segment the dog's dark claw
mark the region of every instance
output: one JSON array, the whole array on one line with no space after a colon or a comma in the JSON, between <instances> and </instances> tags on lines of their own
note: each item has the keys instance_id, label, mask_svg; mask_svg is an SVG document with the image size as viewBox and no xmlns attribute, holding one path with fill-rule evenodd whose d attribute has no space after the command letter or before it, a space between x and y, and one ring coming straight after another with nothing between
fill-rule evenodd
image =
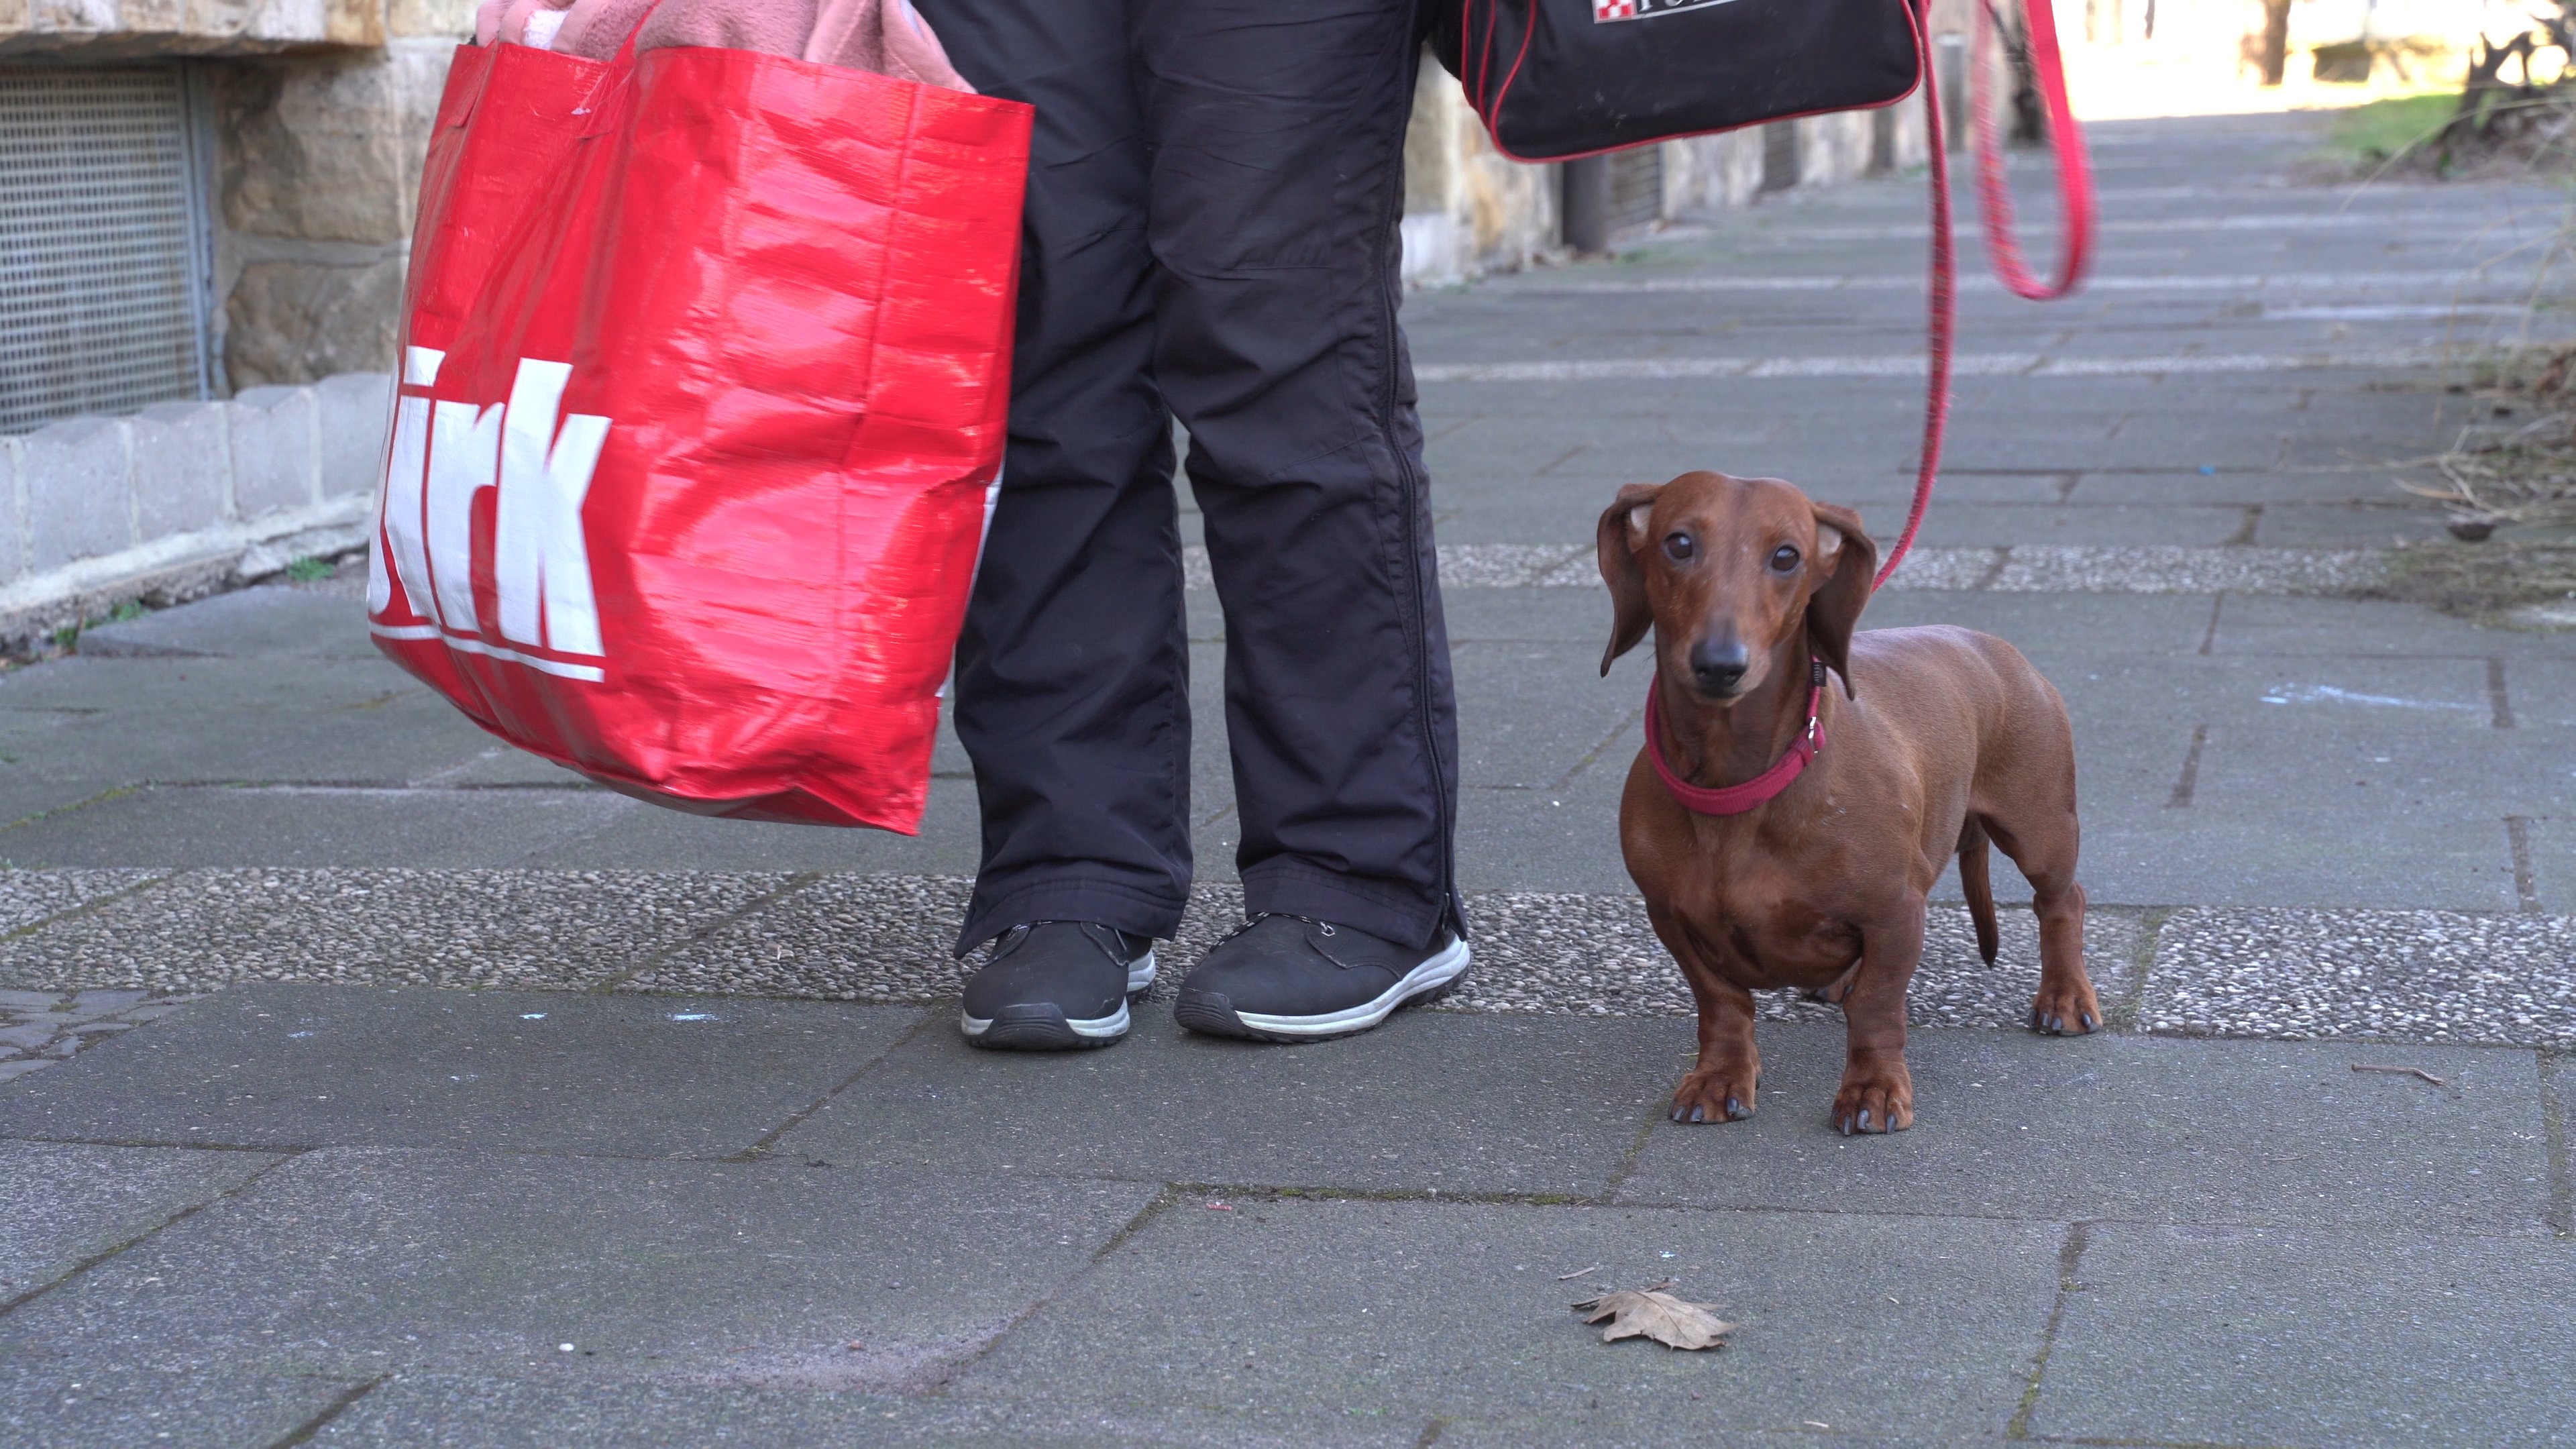
<instances>
[{"instance_id":1,"label":"dog's dark claw","mask_svg":"<svg viewBox=\"0 0 2576 1449\"><path fill-rule=\"evenodd\" d=\"M1871 1130L1871 1112L1867 1109L1863 1109L1858 1113L1857 1124L1858 1130L1865 1133Z\"/></svg>"},{"instance_id":2,"label":"dog's dark claw","mask_svg":"<svg viewBox=\"0 0 2576 1449\"><path fill-rule=\"evenodd\" d=\"M2096 1019L2090 1012L2079 1014L2079 1019L2085 1031L2089 1033L2097 1029L2099 1024Z\"/></svg>"},{"instance_id":3,"label":"dog's dark claw","mask_svg":"<svg viewBox=\"0 0 2576 1449\"><path fill-rule=\"evenodd\" d=\"M1688 1120L1692 1123L1701 1123L1706 1121L1705 1107L1700 1105L1694 1105L1690 1111Z\"/></svg>"},{"instance_id":4,"label":"dog's dark claw","mask_svg":"<svg viewBox=\"0 0 2576 1449\"><path fill-rule=\"evenodd\" d=\"M1750 1115L1743 1107L1739 1099L1731 1096L1726 1100L1726 1112L1730 1119L1737 1117Z\"/></svg>"}]
</instances>

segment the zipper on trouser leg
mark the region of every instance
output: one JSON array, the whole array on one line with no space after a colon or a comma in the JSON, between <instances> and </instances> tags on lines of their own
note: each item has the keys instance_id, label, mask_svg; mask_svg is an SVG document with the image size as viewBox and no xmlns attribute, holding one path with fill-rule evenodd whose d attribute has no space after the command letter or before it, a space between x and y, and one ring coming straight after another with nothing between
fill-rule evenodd
<instances>
[{"instance_id":1,"label":"zipper on trouser leg","mask_svg":"<svg viewBox=\"0 0 2576 1449\"><path fill-rule=\"evenodd\" d=\"M1463 934L1454 881L1454 850L1450 784L1440 755L1430 693L1430 659L1423 568L1422 514L1426 511L1422 481L1393 430L1393 415L1398 402L1398 373L1404 353L1399 340L1400 224L1403 177L1400 134L1388 184L1384 185L1374 249L1378 268L1372 282L1380 302L1385 379L1379 420L1397 468L1406 548L1406 575L1411 586L1410 605L1416 614L1414 675L1422 744L1435 789L1438 841L1440 911Z\"/></svg>"}]
</instances>

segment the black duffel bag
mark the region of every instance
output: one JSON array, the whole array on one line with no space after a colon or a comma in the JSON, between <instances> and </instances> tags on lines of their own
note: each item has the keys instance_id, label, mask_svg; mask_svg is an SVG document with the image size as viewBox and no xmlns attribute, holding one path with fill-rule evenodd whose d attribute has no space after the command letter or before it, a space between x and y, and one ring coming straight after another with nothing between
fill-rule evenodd
<instances>
[{"instance_id":1,"label":"black duffel bag","mask_svg":"<svg viewBox=\"0 0 2576 1449\"><path fill-rule=\"evenodd\" d=\"M1563 160L1650 142L1829 112L1891 105L1909 96L1925 79L1924 17L1910 0L1433 0L1430 40L1436 58L1454 75L1504 153L1525 162Z\"/></svg>"}]
</instances>

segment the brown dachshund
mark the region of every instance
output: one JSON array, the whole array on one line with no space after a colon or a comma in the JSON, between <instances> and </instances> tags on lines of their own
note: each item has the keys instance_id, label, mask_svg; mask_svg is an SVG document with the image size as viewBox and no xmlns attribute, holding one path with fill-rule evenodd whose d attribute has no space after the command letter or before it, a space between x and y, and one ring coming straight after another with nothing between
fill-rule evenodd
<instances>
[{"instance_id":1,"label":"brown dachshund","mask_svg":"<svg viewBox=\"0 0 2576 1449\"><path fill-rule=\"evenodd\" d=\"M1622 850L1657 934L1679 964L1698 1002L1699 1058L1674 1095L1675 1120L1724 1122L1753 1115L1759 1071L1752 990L1801 987L1845 1008L1849 1054L1830 1119L1843 1133L1905 1130L1914 1120L1905 1055L1907 989L1924 945L1927 896L1955 852L1983 958L1992 963L1999 945L1985 849L1991 839L2029 878L2040 925L2041 978L2030 1024L2047 1034L2091 1033L2102 1015L2082 962L2085 894L2074 878L2079 844L2072 731L2058 692L2007 642L1950 626L1854 632L1872 590L1877 551L1853 511L1815 502L1787 482L1692 472L1663 485L1626 487L1598 522L1598 557L1616 612L1603 672L1653 628L1656 671L1648 709L1649 743L1629 772L1620 813Z\"/></svg>"}]
</instances>

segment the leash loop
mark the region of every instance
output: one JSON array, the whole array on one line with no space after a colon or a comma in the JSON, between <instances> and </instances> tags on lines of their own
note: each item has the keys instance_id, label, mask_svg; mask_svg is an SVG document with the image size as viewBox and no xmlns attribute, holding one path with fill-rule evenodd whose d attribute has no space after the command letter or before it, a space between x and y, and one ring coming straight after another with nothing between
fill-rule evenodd
<instances>
[{"instance_id":1,"label":"leash loop","mask_svg":"<svg viewBox=\"0 0 2576 1449\"><path fill-rule=\"evenodd\" d=\"M2029 271L2015 233L2015 209L2004 162L1993 87L1984 67L1972 64L1971 98L1977 156L1980 208L1991 264L1999 280L2016 295L2033 302L2060 299L2072 293L2090 267L2096 224L2096 206L2088 158L2079 126L2072 112L2050 0L2026 0L2027 40L2034 79L2045 110L2062 209L2059 265L2054 282L2042 282ZM1992 0L1979 0L1974 56L1982 56L2003 26Z\"/></svg>"},{"instance_id":2,"label":"leash loop","mask_svg":"<svg viewBox=\"0 0 2576 1449\"><path fill-rule=\"evenodd\" d=\"M1971 98L1976 136L1981 213L1991 264L2006 288L2031 301L2066 297L2080 282L2091 264L2096 217L2089 162L2068 96L2051 0L2025 0L2034 72L2048 117L2064 213L2059 274L2052 285L2031 277L2015 236L2013 208L1990 91L1975 57L1983 53L1996 24L1991 0L1979 0L1977 42L1971 53ZM1912 0L1907 7L1914 23L1923 76L1931 185L1931 244L1927 334L1927 400L1916 485L1902 532L1872 582L1882 588L1912 548L1936 486L1952 400L1951 381L1956 329L1956 252L1943 107L1931 43L1930 0Z\"/></svg>"}]
</instances>

